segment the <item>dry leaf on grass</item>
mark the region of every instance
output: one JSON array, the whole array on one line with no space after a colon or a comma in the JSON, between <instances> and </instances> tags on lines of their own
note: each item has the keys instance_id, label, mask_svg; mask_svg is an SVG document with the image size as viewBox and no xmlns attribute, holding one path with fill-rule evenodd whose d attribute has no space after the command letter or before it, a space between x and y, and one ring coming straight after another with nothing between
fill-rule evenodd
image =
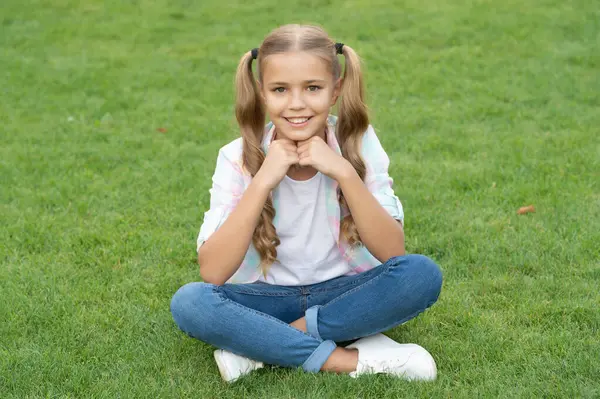
<instances>
[{"instance_id":1,"label":"dry leaf on grass","mask_svg":"<svg viewBox=\"0 0 600 399\"><path fill-rule=\"evenodd\" d=\"M518 209L517 214L521 215L535 212L535 208L533 205L529 205L529 206L522 207Z\"/></svg>"}]
</instances>

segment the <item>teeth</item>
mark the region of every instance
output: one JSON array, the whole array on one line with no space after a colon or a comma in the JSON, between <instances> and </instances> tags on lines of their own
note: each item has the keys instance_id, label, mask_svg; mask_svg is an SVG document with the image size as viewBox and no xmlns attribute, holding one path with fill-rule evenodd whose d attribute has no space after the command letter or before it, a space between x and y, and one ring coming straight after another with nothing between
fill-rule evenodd
<instances>
[{"instance_id":1,"label":"teeth","mask_svg":"<svg viewBox=\"0 0 600 399\"><path fill-rule=\"evenodd\" d=\"M292 123L299 124L308 121L309 118L286 118Z\"/></svg>"}]
</instances>

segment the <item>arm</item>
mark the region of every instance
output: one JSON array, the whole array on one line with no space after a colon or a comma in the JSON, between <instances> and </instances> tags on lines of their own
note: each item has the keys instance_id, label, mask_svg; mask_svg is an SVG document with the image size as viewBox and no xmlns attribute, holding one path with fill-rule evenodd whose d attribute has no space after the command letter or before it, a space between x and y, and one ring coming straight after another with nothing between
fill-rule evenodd
<instances>
[{"instance_id":1,"label":"arm","mask_svg":"<svg viewBox=\"0 0 600 399\"><path fill-rule=\"evenodd\" d=\"M348 161L344 173L337 178L361 238L370 253L383 263L393 256L401 256L405 254L404 235L401 223L397 221L386 211L369 190Z\"/></svg>"},{"instance_id":2,"label":"arm","mask_svg":"<svg viewBox=\"0 0 600 399\"><path fill-rule=\"evenodd\" d=\"M200 266L200 275L205 282L220 285L224 284L237 270L241 264L247 251L266 200L271 190L258 179L254 179L243 194L237 205L223 224L200 248L198 252L198 262Z\"/></svg>"},{"instance_id":3,"label":"arm","mask_svg":"<svg viewBox=\"0 0 600 399\"><path fill-rule=\"evenodd\" d=\"M231 278L239 268L247 252L264 206L268 196L286 174L290 166L298 161L295 142L285 139L278 139L271 144L269 151L261 167L243 193L239 189L243 184L241 173L224 154L218 158L216 171L213 177L213 187L211 191L211 209L204 221L209 220L205 234L201 231L199 239L198 260L201 276L205 282L221 285Z\"/></svg>"},{"instance_id":4,"label":"arm","mask_svg":"<svg viewBox=\"0 0 600 399\"><path fill-rule=\"evenodd\" d=\"M313 137L301 143L298 148L300 165L309 165L338 181L363 242L371 254L383 263L393 256L405 255L404 234L401 222L403 215L401 204L391 189L392 180L388 174L389 160L371 126L363 138L361 149L361 154L368 172L364 183L349 161L337 154L319 137Z\"/></svg>"}]
</instances>

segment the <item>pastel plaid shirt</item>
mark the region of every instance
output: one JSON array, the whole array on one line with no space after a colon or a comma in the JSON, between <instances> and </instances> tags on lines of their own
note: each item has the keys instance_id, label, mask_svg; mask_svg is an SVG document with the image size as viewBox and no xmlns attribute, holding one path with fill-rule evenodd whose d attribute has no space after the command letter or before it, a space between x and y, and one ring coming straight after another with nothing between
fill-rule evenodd
<instances>
[{"instance_id":1,"label":"pastel plaid shirt","mask_svg":"<svg viewBox=\"0 0 600 399\"><path fill-rule=\"evenodd\" d=\"M216 167L212 180L213 184L210 190L210 208L204 215L204 221L201 227L197 241L197 249L221 226L238 203L253 177L242 167L242 138L240 137L220 149L217 160ZM393 180L388 174L389 159L373 129L370 125L362 138L361 154L366 166L365 185L383 207L393 218L402 222L404 217L402 205L392 188ZM342 209L338 201L339 183L335 180L325 176L326 182L326 205L330 229L335 239L340 253L350 266L351 270L347 275L357 274L373 268L381 264L364 246L353 248L340 239L340 220L349 213L348 209ZM255 282L262 272L259 267L260 256L251 242L240 267L227 282L240 284ZM341 156L341 151L335 134L337 117L331 115L328 119L327 142L331 149ZM262 145L263 149L266 154L274 134L274 125L270 123L266 125ZM275 218L282 216L277 212L278 203L274 197Z\"/></svg>"}]
</instances>

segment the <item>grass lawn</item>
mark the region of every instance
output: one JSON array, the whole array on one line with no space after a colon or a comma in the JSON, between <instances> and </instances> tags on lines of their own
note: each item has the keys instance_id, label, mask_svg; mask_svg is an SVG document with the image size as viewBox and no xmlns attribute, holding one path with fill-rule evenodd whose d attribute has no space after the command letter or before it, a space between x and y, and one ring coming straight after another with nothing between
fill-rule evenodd
<instances>
[{"instance_id":1,"label":"grass lawn","mask_svg":"<svg viewBox=\"0 0 600 399\"><path fill-rule=\"evenodd\" d=\"M72 397L321 398L472 397L600 397L600 6L589 0L382 1L376 0L274 2L270 1L199 1L1 0L0 19L0 398ZM233 117L233 74L242 53L258 45L265 34L280 23L311 22L322 24L338 40L353 46L364 60L372 122L392 160L391 173L406 213L407 250L432 256L444 269L445 281L439 302L420 317L387 333L396 340L421 344L437 358L439 377L435 383L411 383L379 375L358 380L332 374L304 374L296 369L263 369L228 387L220 379L209 346L188 337L177 329L168 310L171 296L182 284L199 279L194 242L209 200L208 191L218 149L237 135ZM517 208L533 204L537 212L517 216Z\"/></svg>"}]
</instances>

